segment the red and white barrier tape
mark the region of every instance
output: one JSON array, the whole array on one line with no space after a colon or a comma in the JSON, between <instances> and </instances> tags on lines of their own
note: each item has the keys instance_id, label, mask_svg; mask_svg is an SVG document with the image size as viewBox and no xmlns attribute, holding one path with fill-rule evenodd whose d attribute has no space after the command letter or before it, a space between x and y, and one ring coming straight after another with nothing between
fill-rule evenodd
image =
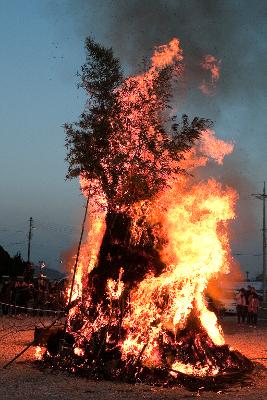
<instances>
[{"instance_id":1,"label":"red and white barrier tape","mask_svg":"<svg viewBox=\"0 0 267 400\"><path fill-rule=\"evenodd\" d=\"M0 301L0 305L4 305L10 308L22 309L32 311L44 312L55 313L60 313L65 314L65 311L63 310L59 310L43 309L28 307L23 306L19 306L12 304L1 302Z\"/></svg>"}]
</instances>

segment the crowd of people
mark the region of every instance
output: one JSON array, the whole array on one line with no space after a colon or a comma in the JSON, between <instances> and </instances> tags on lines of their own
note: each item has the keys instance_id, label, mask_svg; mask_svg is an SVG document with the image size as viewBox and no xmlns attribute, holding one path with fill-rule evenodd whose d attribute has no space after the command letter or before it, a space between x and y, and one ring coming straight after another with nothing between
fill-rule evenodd
<instances>
[{"instance_id":1,"label":"crowd of people","mask_svg":"<svg viewBox=\"0 0 267 400\"><path fill-rule=\"evenodd\" d=\"M260 305L260 298L255 289L255 288L249 285L247 289L241 288L236 296L236 300L237 304L236 306L237 314L237 318L238 324L247 324L251 327L256 328L257 324L259 307Z\"/></svg>"},{"instance_id":2,"label":"crowd of people","mask_svg":"<svg viewBox=\"0 0 267 400\"><path fill-rule=\"evenodd\" d=\"M31 282L28 282L24 280L4 280L0 286L0 306L3 316L10 313L15 314L26 312L29 310L63 310L65 303L65 282L52 282L41 277Z\"/></svg>"}]
</instances>

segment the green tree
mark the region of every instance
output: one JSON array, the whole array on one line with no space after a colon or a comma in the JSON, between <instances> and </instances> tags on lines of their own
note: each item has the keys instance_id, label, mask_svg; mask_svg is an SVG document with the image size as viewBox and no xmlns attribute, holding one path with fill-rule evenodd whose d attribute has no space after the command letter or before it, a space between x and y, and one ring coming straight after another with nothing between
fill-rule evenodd
<instances>
[{"instance_id":1,"label":"green tree","mask_svg":"<svg viewBox=\"0 0 267 400\"><path fill-rule=\"evenodd\" d=\"M85 89L88 95L86 106L78 122L71 124L65 124L68 168L68 179L82 174L90 181L97 180L105 193L110 210L121 205L130 205L139 200L150 198L167 183L170 174L181 172L179 162L183 156L184 152L188 151L203 129L210 127L210 120L195 117L192 121L184 114L179 122L176 116L169 117L172 81L177 65L167 66L160 70L144 71L142 85L139 78L131 77L123 80L122 71L118 60L114 56L112 49L105 48L95 42L91 38L87 38L85 43L86 55L86 62L82 67L80 75L81 82L80 86Z\"/></svg>"},{"instance_id":2,"label":"green tree","mask_svg":"<svg viewBox=\"0 0 267 400\"><path fill-rule=\"evenodd\" d=\"M23 260L20 253L17 253L14 257L10 257L9 253L3 249L4 248L0 246L0 275L8 275L12 277L15 277L19 275L23 275L24 273L25 267L27 263L23 261Z\"/></svg>"}]
</instances>

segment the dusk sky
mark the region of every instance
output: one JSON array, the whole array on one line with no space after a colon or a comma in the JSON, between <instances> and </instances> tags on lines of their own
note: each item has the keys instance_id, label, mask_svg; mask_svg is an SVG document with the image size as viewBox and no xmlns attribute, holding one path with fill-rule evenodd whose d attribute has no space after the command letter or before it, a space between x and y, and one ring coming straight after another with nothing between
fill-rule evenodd
<instances>
[{"instance_id":1,"label":"dusk sky","mask_svg":"<svg viewBox=\"0 0 267 400\"><path fill-rule=\"evenodd\" d=\"M185 112L191 116L201 116L214 120L214 129L218 137L236 142L234 154L227 157L224 166L214 172L223 182L236 188L240 195L237 217L233 227L232 252L242 254L237 257L244 271L250 271L252 276L261 272L261 253L261 238L262 202L253 198L250 193L260 193L267 176L266 154L267 150L267 77L267 5L265 1L190 0L178 1L67 0L58 1L42 0L0 0L0 65L1 99L0 105L1 131L0 181L1 189L0 214L0 244L12 255L20 251L25 260L27 256L28 219L33 216L35 228L32 243L32 261L45 260L51 268L60 268L60 254L76 243L78 239L84 204L77 180L65 181L67 165L64 161L66 154L64 146L65 135L62 124L77 120L84 107L85 96L81 89L77 89L78 78L76 74L85 60L84 41L86 36L92 35L97 42L114 49L115 55L119 57L126 73L134 73L144 57L149 57L154 47L165 43L177 36L181 41L185 59L185 74L182 93L176 95L178 114ZM214 96L204 96L198 88L203 76L199 66L205 54L211 54L221 61L221 75Z\"/></svg>"}]
</instances>

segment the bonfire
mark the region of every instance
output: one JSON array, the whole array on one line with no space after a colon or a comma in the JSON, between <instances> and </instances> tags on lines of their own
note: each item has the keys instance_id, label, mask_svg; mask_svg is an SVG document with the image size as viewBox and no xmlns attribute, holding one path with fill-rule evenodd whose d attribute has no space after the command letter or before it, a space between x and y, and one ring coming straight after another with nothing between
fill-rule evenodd
<instances>
[{"instance_id":1,"label":"bonfire","mask_svg":"<svg viewBox=\"0 0 267 400\"><path fill-rule=\"evenodd\" d=\"M108 115L109 133L105 142L106 150L100 164L106 175L94 175L88 161L87 168L79 168L81 189L88 202L86 236L81 246L74 273L73 281L68 290L66 302L69 306L65 329L50 336L43 359L46 364L99 379L106 379L157 384L184 382L185 378L209 379L214 377L247 371L252 368L252 363L238 352L230 349L225 342L223 332L214 312L208 309L206 295L209 282L229 272L233 261L231 254L229 238L229 224L235 217L235 206L238 196L234 189L223 185L213 178L201 180L201 171L211 162L216 163L222 168L225 156L230 156L235 144L218 139L207 122L195 119L190 126L187 118L183 116L183 127L179 131L179 124L173 123L171 133L159 127L162 122L166 125L166 92L154 88L163 78L168 81L179 80L183 73L183 53L178 39L173 39L169 44L156 48L149 67L144 73L126 79L112 89L121 118L116 120L115 112ZM210 66L204 68L212 72L211 86L214 81L215 57L209 56ZM67 125L68 134L77 139L80 132ZM86 117L84 114L78 128L84 129ZM93 142L88 139L88 150L92 152ZM219 63L216 68L216 81L219 77ZM114 157L117 153L121 157L114 162Z\"/></svg>"}]
</instances>

